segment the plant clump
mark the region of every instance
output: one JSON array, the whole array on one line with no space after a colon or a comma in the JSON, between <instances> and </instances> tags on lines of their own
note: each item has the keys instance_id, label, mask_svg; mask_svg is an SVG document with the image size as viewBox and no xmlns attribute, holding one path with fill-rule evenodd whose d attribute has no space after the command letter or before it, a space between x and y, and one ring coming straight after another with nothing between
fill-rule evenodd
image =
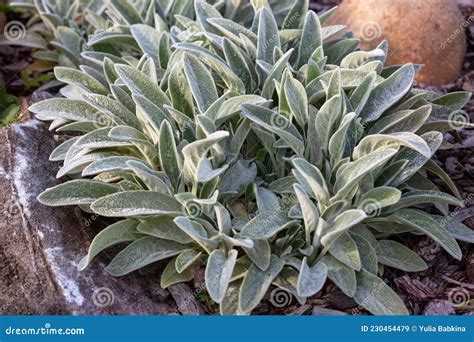
<instances>
[{"instance_id":1,"label":"plant clump","mask_svg":"<svg viewBox=\"0 0 474 342\"><path fill-rule=\"evenodd\" d=\"M38 200L50 206L79 205L84 211L120 219L98 233L78 268L83 271L101 251L117 243L125 246L105 268L112 276L121 276L140 269L161 270L161 287L192 280L198 266L205 267L205 287L224 315L250 314L273 285L292 293L300 303L320 291L328 279L372 314L408 314L404 303L381 277L386 266L414 273L428 268L424 261L396 238L400 233L425 234L437 242L456 260L463 256L456 240L473 241L472 230L449 217L449 205L462 206L460 194L448 175L430 159L439 148L448 148L441 133L471 125L458 119L470 95L461 91L441 96L411 88L418 66L412 64L384 67L388 45L384 42L372 51L360 51L359 41L350 33L331 40L344 26L324 26L332 11L319 16L308 9L308 1L223 1L212 4L202 1L148 1L149 6L138 10L133 1L111 1L102 18L112 17L114 24L89 36L78 66L57 66L54 71L57 79L65 84L59 98L45 100L29 107L39 120L51 121L52 130L75 134L53 151L50 159L63 162L57 177L69 176L74 179L44 191ZM447 193L429 180L428 173L443 179Z\"/></svg>"}]
</instances>

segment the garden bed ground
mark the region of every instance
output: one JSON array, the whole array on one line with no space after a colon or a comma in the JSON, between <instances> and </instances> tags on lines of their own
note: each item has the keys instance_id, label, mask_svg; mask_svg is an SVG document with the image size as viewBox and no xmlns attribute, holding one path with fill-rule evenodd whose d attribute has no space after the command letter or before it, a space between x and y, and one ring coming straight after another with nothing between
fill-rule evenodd
<instances>
[{"instance_id":1,"label":"garden bed ground","mask_svg":"<svg viewBox=\"0 0 474 342\"><path fill-rule=\"evenodd\" d=\"M2 282L1 289L5 286L14 287L5 293L13 302L1 311L8 314L40 313L47 314L75 313L90 314L176 314L175 306L181 314L215 314L216 309L202 290L203 274L188 286L174 286L169 291L158 289L158 282L149 281L145 284L137 285L147 277L137 275L130 278L132 283L128 288L122 284L130 279L116 280L97 279L103 282L102 287L112 287L117 301L115 306L92 306L88 303L80 310L75 309L67 299L54 301L43 311L40 307L48 298L71 290L61 291L62 286L68 286L67 282L61 284L61 275L54 274L48 265L29 265L24 255L16 259L24 261L27 269L33 272L35 266L53 273L45 275L45 280L40 275L32 280L22 279L21 272L4 272L13 266L7 252L17 248L27 254L45 247L41 244L61 243L65 237L56 237L54 242L41 239L41 215L32 219L20 214L14 228L28 229L23 232L25 239L35 239L28 244L21 245L26 241L11 239L0 247L0 264L3 270L1 274ZM386 268L384 277L404 300L412 314L474 314L474 302L470 308L456 307L456 301L474 297L474 246L460 242L464 257L461 261L454 260L429 238L407 235L401 237L409 247L413 248L430 266L427 271L410 274ZM46 124L35 121L23 122L30 119L26 109L27 105L51 96L47 91L38 90L34 83L25 85L25 79L21 77L21 70L28 70L31 81L43 72L41 65L35 64L31 55L32 49L3 46L0 55L0 83L5 85L7 93L17 96L21 105L21 123L0 131L0 142L3 157L14 158L15 149L25 148L32 155L45 160L31 160L26 163L41 165L49 169L30 169L17 172L38 172L45 182L51 182L58 164L45 161L54 145L53 135L45 130ZM445 139L454 145L452 149L438 152L436 162L453 177L465 200L465 207L455 210L455 216L474 230L474 130L462 130L457 138L448 134ZM353 302L328 281L325 288L303 306L297 305L295 300L289 305L281 306L273 300L267 300L256 310L254 314L320 314L366 314ZM71 244L72 254L59 261L66 262L85 255L88 241L106 224L100 220L83 214L77 210L48 208L44 215L55 215L60 217L54 222L68 224L57 228L56 234L67 228L78 232L79 240ZM415 86L443 93L459 90L474 91L474 27L472 20L467 28L468 46L463 70L455 82L438 87L420 84ZM14 194L21 213L27 210L14 180L5 178L4 188L0 187L3 194ZM92 300L95 287L100 286L96 281L94 286L86 284L89 276L78 274L69 285L89 286L82 296L86 303ZM339 1L326 0L311 4L314 10L324 11ZM459 1L463 14L467 17L474 15L474 8L465 1ZM120 301L131 293L135 293L136 309L126 312L122 310L135 304ZM46 281L51 292L44 292L44 288L24 287L26 283ZM10 175L20 177L17 182L32 186L35 180L23 179L24 175L7 169ZM6 220L5 209L11 217L11 198L3 198L1 202L5 203L2 220ZM31 202L41 189L30 188L26 200ZM474 99L465 108L474 123ZM107 255L103 255L94 272L100 273ZM45 251L30 256L47 257ZM31 138L28 142L20 141L22 136ZM15 166L5 159L3 165ZM24 303L24 297L28 300L38 303ZM9 139L17 139L15 146ZM117 303L121 303L122 309L117 309ZM146 299L137 298L143 293ZM18 17L14 20L26 20Z\"/></svg>"}]
</instances>

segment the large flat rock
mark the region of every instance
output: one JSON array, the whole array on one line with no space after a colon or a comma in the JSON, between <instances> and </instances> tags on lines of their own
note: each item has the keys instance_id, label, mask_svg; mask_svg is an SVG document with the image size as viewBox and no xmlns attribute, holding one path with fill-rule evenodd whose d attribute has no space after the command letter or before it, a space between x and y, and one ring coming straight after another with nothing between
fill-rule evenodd
<instances>
[{"instance_id":1,"label":"large flat rock","mask_svg":"<svg viewBox=\"0 0 474 342\"><path fill-rule=\"evenodd\" d=\"M37 195L45 189L59 183L55 176L60 164L48 160L49 155L57 144L53 136L41 122L31 119L0 130L0 310L0 314L15 315L31 314L38 315L72 314L85 315L108 314L144 315L189 314L202 313L199 305L189 289L189 298L187 302L192 304L192 309L177 305L172 295L159 287L159 277L155 275L140 275L136 273L125 277L115 278L105 273L104 269L111 256L103 255L82 273L77 270L77 264L86 253L91 240L98 231L91 224L95 217L84 217L79 209L74 207L48 207L41 204L36 200ZM180 300L187 294L179 291Z\"/></svg>"}]
</instances>

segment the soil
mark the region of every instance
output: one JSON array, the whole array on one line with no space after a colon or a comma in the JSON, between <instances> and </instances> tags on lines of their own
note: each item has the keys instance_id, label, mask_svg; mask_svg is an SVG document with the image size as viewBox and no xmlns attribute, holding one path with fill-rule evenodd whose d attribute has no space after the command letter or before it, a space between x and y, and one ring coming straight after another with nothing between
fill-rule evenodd
<instances>
[{"instance_id":1,"label":"soil","mask_svg":"<svg viewBox=\"0 0 474 342\"><path fill-rule=\"evenodd\" d=\"M474 315L474 301L470 302L471 308L456 306L457 301L474 297L474 245L460 242L464 257L461 261L454 260L429 238L409 235L399 237L426 261L430 267L426 272L410 273L385 268L384 276L388 283L404 300L411 314L420 315ZM456 134L446 134L446 140L454 145L452 149L438 152L435 159L455 181L465 200L465 208L456 208L456 218L463 220L465 224L474 230L474 156L472 152L474 145L474 129L460 131ZM368 314L363 309L357 306L353 300L347 297L334 285L329 282L322 291L301 306L294 299L291 305L279 308L277 303L267 300L254 312L258 315L278 314L295 315L327 315L348 314L355 315ZM2 46L0 56L0 83L6 87L7 93L12 94L22 99L34 101L44 95L24 86L20 76L20 71L33 63L32 50L28 48ZM171 293L180 314L216 314L216 307L210 303L208 298L198 290L203 288L198 279L193 283L176 286L170 291L160 289L158 297L168 298ZM433 86L415 83L415 87L432 90L441 94L461 90L473 92L474 86L474 24L472 20L466 30L468 42L463 70L455 82L441 86ZM311 3L310 7L318 12L323 12L338 4L340 0L322 0ZM469 1L457 0L465 18L474 15L474 8ZM183 303L182 297L190 299L189 293L196 295L201 304L197 302L187 309ZM474 98L464 108L474 123ZM102 226L99 220L93 223L92 232L97 232ZM433 181L441 186L441 182L434 177ZM28 18L13 18L24 21Z\"/></svg>"}]
</instances>

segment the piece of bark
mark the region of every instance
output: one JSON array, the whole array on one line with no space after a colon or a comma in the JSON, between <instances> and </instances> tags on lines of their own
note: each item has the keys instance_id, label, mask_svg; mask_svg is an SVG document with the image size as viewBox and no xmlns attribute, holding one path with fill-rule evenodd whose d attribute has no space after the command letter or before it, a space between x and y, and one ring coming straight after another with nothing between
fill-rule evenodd
<instances>
[{"instance_id":1,"label":"piece of bark","mask_svg":"<svg viewBox=\"0 0 474 342\"><path fill-rule=\"evenodd\" d=\"M305 305L297 306L299 307L289 309L286 313L286 315L291 316L299 316L307 314L311 309L311 305L307 304L303 304Z\"/></svg>"},{"instance_id":2,"label":"piece of bark","mask_svg":"<svg viewBox=\"0 0 474 342\"><path fill-rule=\"evenodd\" d=\"M45 125L35 120L29 120L0 129L0 191L2 195L0 204L0 313L8 315L22 315L26 314L43 315L69 314L84 315L118 314L137 315L163 315L172 312L172 301L157 302L156 289L160 287L158 277L141 276L137 273L116 279L103 271L110 256L103 255L95 260L89 268L82 272L77 271L77 265L81 258L86 255L89 244L96 233L86 222L79 209L75 207L50 207L40 204L36 199L37 195L44 190L59 183L55 176L60 164L49 161L48 157L56 144L52 134L47 130Z\"/></svg>"},{"instance_id":3,"label":"piece of bark","mask_svg":"<svg viewBox=\"0 0 474 342\"><path fill-rule=\"evenodd\" d=\"M397 287L406 294L410 296L419 300L426 300L437 297L435 292L429 287L418 279L413 279L406 275L405 276L399 277L394 280Z\"/></svg>"},{"instance_id":4,"label":"piece of bark","mask_svg":"<svg viewBox=\"0 0 474 342\"><path fill-rule=\"evenodd\" d=\"M343 293L341 291L337 291L332 293L328 296L328 300L330 304L330 306L336 309L343 310L351 308L357 306L357 305L353 298L348 297Z\"/></svg>"},{"instance_id":5,"label":"piece of bark","mask_svg":"<svg viewBox=\"0 0 474 342\"><path fill-rule=\"evenodd\" d=\"M425 307L423 311L423 315L431 316L435 316L454 315L455 313L452 303L446 300L433 300L428 303Z\"/></svg>"},{"instance_id":6,"label":"piece of bark","mask_svg":"<svg viewBox=\"0 0 474 342\"><path fill-rule=\"evenodd\" d=\"M464 174L464 167L456 157L448 157L445 162L445 167L447 172L450 174L451 178L455 179L459 179L463 178Z\"/></svg>"},{"instance_id":7,"label":"piece of bark","mask_svg":"<svg viewBox=\"0 0 474 342\"><path fill-rule=\"evenodd\" d=\"M345 312L331 309L318 307L314 307L311 314L313 315L322 316L334 316L347 315L347 313Z\"/></svg>"},{"instance_id":8,"label":"piece of bark","mask_svg":"<svg viewBox=\"0 0 474 342\"><path fill-rule=\"evenodd\" d=\"M198 289L193 292L188 285L182 283L178 283L180 284L171 285L168 289L175 301L177 306L177 310L183 315L190 316L199 315L203 315L204 311L201 305L197 300L196 297L201 291Z\"/></svg>"},{"instance_id":9,"label":"piece of bark","mask_svg":"<svg viewBox=\"0 0 474 342\"><path fill-rule=\"evenodd\" d=\"M467 257L467 267L466 272L468 279L470 283L474 284L474 252Z\"/></svg>"}]
</instances>

